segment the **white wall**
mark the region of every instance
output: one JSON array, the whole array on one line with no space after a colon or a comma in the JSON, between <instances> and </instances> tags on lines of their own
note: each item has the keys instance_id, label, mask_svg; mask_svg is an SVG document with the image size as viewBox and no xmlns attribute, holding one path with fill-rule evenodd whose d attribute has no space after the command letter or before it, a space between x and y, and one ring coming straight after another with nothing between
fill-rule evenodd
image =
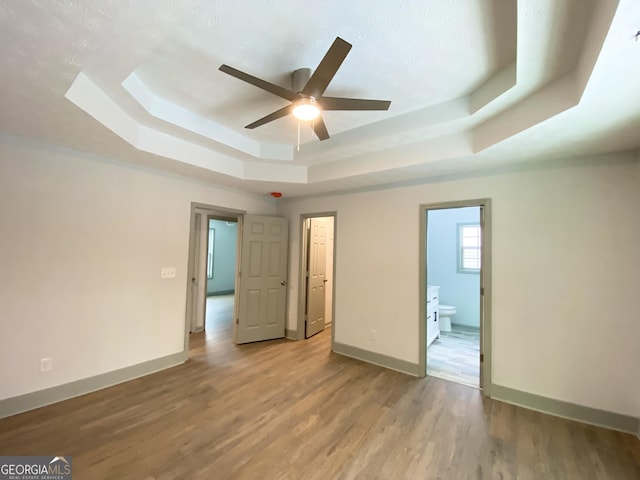
<instances>
[{"instance_id":1,"label":"white wall","mask_svg":"<svg viewBox=\"0 0 640 480\"><path fill-rule=\"evenodd\" d=\"M586 166L551 168L347 195L284 201L278 204L278 214L288 216L294 226L302 213L337 210L336 237L336 309L334 321L335 341L418 364L419 280L419 204L489 197L492 201L493 302L493 383L547 397L639 417L637 398L640 394L636 365L640 365L640 324L636 318L640 307L640 250L637 246L640 230L638 171L635 154L621 154L583 160ZM299 229L292 228L291 235L288 329L296 329L299 247ZM370 340L369 329L377 329L377 340Z\"/></svg>"},{"instance_id":2,"label":"white wall","mask_svg":"<svg viewBox=\"0 0 640 480\"><path fill-rule=\"evenodd\" d=\"M274 214L274 200L215 188L142 169L129 168L113 162L101 161L77 153L0 139L0 266L3 274L0 287L0 400L85 378L183 351L190 211L191 201L242 210L258 214ZM177 278L160 280L160 267L177 267ZM53 357L53 371L40 374L39 359Z\"/></svg>"}]
</instances>

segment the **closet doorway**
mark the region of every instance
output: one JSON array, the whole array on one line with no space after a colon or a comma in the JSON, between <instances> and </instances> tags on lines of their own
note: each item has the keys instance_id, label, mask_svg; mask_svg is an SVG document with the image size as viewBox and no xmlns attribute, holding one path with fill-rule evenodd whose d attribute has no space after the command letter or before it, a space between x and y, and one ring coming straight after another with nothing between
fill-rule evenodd
<instances>
[{"instance_id":1,"label":"closet doorway","mask_svg":"<svg viewBox=\"0 0 640 480\"><path fill-rule=\"evenodd\" d=\"M334 308L335 245L336 231L336 213L325 213L321 214L306 214L301 216L301 244L299 313L296 336L299 340L313 336L330 327L333 342Z\"/></svg>"}]
</instances>

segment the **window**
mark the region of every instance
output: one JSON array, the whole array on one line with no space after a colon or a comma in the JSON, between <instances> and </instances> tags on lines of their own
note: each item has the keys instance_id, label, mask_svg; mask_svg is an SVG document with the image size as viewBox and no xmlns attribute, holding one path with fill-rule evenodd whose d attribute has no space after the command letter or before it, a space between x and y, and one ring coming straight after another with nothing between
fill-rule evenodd
<instances>
[{"instance_id":1,"label":"window","mask_svg":"<svg viewBox=\"0 0 640 480\"><path fill-rule=\"evenodd\" d=\"M481 228L479 224L475 223L468 223L464 224L458 224L458 273L479 273L481 265Z\"/></svg>"},{"instance_id":2,"label":"window","mask_svg":"<svg viewBox=\"0 0 640 480\"><path fill-rule=\"evenodd\" d=\"M212 279L214 275L214 269L213 271L214 261L214 251L215 229L210 226L208 235L207 254L207 278Z\"/></svg>"}]
</instances>

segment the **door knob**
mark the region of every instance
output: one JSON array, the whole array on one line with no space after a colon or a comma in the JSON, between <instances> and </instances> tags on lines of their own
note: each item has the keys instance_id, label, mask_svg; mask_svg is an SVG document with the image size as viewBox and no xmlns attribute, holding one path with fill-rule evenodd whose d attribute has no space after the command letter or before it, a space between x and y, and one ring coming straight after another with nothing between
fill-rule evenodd
<instances>
[{"instance_id":1,"label":"door knob","mask_svg":"<svg viewBox=\"0 0 640 480\"><path fill-rule=\"evenodd\" d=\"M279 283L283 286L285 286L287 282L284 280L283 280Z\"/></svg>"}]
</instances>

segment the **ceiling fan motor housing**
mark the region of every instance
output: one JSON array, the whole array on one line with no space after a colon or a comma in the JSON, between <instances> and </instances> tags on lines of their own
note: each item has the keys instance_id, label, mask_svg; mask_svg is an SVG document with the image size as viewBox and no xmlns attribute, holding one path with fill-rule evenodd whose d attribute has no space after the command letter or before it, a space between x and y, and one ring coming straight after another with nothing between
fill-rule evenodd
<instances>
[{"instance_id":1,"label":"ceiling fan motor housing","mask_svg":"<svg viewBox=\"0 0 640 480\"><path fill-rule=\"evenodd\" d=\"M296 70L292 74L292 91L297 93L301 93L311 76L311 68L301 68Z\"/></svg>"}]
</instances>

